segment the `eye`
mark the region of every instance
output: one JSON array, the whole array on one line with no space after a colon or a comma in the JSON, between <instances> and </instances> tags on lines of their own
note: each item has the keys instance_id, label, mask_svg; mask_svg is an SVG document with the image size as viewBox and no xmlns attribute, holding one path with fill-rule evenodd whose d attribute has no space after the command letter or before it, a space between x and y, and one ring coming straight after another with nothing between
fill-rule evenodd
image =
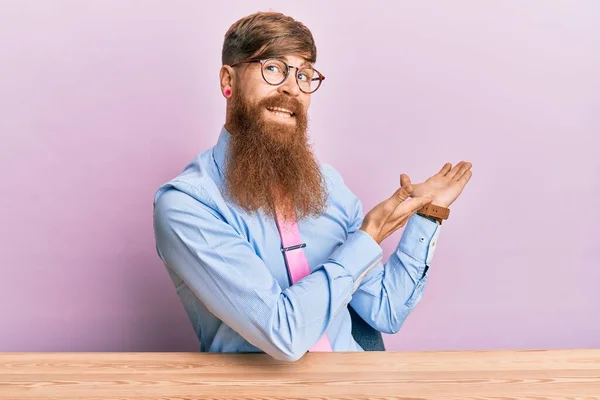
<instances>
[{"instance_id":1,"label":"eye","mask_svg":"<svg viewBox=\"0 0 600 400\"><path fill-rule=\"evenodd\" d=\"M315 72L313 69L309 68L304 68L298 72L298 80L304 82L308 82L312 81L315 76Z\"/></svg>"}]
</instances>

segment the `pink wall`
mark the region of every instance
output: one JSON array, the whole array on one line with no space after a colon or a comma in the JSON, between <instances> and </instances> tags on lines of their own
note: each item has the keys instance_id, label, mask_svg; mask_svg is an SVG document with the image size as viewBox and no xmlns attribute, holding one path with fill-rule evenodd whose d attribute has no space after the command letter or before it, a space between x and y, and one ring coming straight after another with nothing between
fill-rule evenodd
<instances>
[{"instance_id":1,"label":"pink wall","mask_svg":"<svg viewBox=\"0 0 600 400\"><path fill-rule=\"evenodd\" d=\"M368 209L393 192L401 172L409 173L415 181L426 178L448 160L468 159L474 163L474 178L445 224L425 297L398 335L385 337L390 349L456 349L600 347L600 200L600 50L600 3L596 1L484 1L369 2L369 9L346 2L287 2L278 9L302 20L313 30L319 49L319 66L328 80L312 100L312 137L321 160L337 167ZM224 103L217 87L222 34L235 19L252 12L279 6L283 2L183 1L68 1L2 0L0 6L0 179L3 184L0 199L0 351L47 351L196 350L196 340L164 268L155 253L151 217L153 193L159 184L178 173L195 154L214 144L224 117ZM399 232L384 243L388 255L399 236Z\"/></svg>"}]
</instances>

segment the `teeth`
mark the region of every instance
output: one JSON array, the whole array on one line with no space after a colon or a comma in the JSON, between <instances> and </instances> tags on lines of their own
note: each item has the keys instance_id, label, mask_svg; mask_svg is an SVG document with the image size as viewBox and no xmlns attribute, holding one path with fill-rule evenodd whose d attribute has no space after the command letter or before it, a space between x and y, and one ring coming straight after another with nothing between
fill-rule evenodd
<instances>
[{"instance_id":1,"label":"teeth","mask_svg":"<svg viewBox=\"0 0 600 400\"><path fill-rule=\"evenodd\" d=\"M289 114L290 116L294 114L290 110L280 107L273 107L268 109L271 111L285 113Z\"/></svg>"}]
</instances>

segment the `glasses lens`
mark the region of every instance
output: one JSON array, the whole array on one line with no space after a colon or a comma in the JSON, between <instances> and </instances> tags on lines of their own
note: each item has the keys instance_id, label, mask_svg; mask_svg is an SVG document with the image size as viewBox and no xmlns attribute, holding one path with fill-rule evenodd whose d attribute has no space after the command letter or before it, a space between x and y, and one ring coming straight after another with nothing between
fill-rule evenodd
<instances>
[{"instance_id":1,"label":"glasses lens","mask_svg":"<svg viewBox=\"0 0 600 400\"><path fill-rule=\"evenodd\" d=\"M285 79L287 73L287 69L285 65L282 61L276 60L267 60L263 65L262 73L264 78L269 84L276 85L282 83Z\"/></svg>"},{"instance_id":2,"label":"glasses lens","mask_svg":"<svg viewBox=\"0 0 600 400\"><path fill-rule=\"evenodd\" d=\"M308 93L311 93L317 90L321 83L322 78L320 74L315 70L311 68L305 68L298 71L298 82L301 90Z\"/></svg>"}]
</instances>

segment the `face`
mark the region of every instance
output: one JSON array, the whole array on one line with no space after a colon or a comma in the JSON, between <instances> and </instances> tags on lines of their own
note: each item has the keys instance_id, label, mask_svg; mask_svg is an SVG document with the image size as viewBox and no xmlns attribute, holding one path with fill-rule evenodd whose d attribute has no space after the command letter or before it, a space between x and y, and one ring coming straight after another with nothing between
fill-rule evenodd
<instances>
[{"instance_id":1,"label":"face","mask_svg":"<svg viewBox=\"0 0 600 400\"><path fill-rule=\"evenodd\" d=\"M318 215L323 209L325 202L325 188L318 163L307 141L307 112L310 102L310 95L301 91L295 77L296 69L292 68L285 81L277 86L271 85L263 79L260 63L245 63L232 68L224 66L222 70L222 86L233 90L228 102L226 129L232 134L226 178L230 194L238 204L252 212L262 207L274 215L276 205L286 203L285 213L295 210L297 218L309 215ZM307 65L302 57L288 56L283 59L291 66L300 67Z\"/></svg>"},{"instance_id":2,"label":"face","mask_svg":"<svg viewBox=\"0 0 600 400\"><path fill-rule=\"evenodd\" d=\"M263 78L261 70L263 66L259 63L247 63L234 67L235 75L233 81L233 105L243 103L246 109L252 113L252 117L258 119L266 129L267 133L274 135L273 139L284 143L293 139L289 137L299 130L306 130L307 122L307 116L311 95L301 91L296 80L297 68L291 68L284 82L276 86L267 83ZM300 68L311 65L304 58L293 55L281 57L289 66ZM271 65L265 68L266 73L271 72L275 73L284 71L277 71L277 66Z\"/></svg>"}]
</instances>

